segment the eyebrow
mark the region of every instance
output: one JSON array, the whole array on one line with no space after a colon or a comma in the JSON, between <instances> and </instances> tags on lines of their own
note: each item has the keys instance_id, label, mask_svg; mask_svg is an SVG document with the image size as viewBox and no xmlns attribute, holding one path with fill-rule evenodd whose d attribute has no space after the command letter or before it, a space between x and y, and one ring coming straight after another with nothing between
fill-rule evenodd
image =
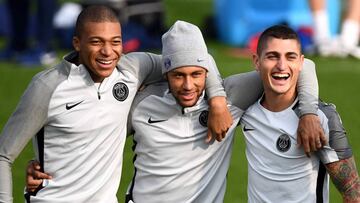
<instances>
[{"instance_id":1,"label":"eyebrow","mask_svg":"<svg viewBox=\"0 0 360 203\"><path fill-rule=\"evenodd\" d=\"M89 37L89 39L104 39L104 37L100 36L93 36ZM110 39L118 39L116 38L122 39L122 36L120 35L116 36L114 36Z\"/></svg>"},{"instance_id":2,"label":"eyebrow","mask_svg":"<svg viewBox=\"0 0 360 203\"><path fill-rule=\"evenodd\" d=\"M275 51L268 51L270 52L266 52L265 55L265 56L270 55L276 55L276 56L280 55L280 53ZM298 56L299 54L295 52L286 52L285 56L286 55L287 56L291 55L295 55Z\"/></svg>"}]
</instances>

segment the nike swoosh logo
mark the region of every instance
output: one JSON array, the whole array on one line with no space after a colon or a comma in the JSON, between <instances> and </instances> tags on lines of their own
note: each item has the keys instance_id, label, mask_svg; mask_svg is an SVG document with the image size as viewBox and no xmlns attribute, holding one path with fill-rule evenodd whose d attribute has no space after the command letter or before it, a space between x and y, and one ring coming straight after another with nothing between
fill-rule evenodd
<instances>
[{"instance_id":1,"label":"nike swoosh logo","mask_svg":"<svg viewBox=\"0 0 360 203\"><path fill-rule=\"evenodd\" d=\"M66 106L66 110L69 110L82 103L84 100L81 101L74 104L71 104L67 103Z\"/></svg>"},{"instance_id":2,"label":"nike swoosh logo","mask_svg":"<svg viewBox=\"0 0 360 203\"><path fill-rule=\"evenodd\" d=\"M149 124L154 123L163 122L167 120L168 119L162 120L151 120L151 116L148 120L148 121Z\"/></svg>"},{"instance_id":3,"label":"nike swoosh logo","mask_svg":"<svg viewBox=\"0 0 360 203\"><path fill-rule=\"evenodd\" d=\"M250 128L246 128L246 127L245 125L243 129L244 133L246 131L254 131L256 129Z\"/></svg>"},{"instance_id":4,"label":"nike swoosh logo","mask_svg":"<svg viewBox=\"0 0 360 203\"><path fill-rule=\"evenodd\" d=\"M200 58L199 58L198 57L197 62L201 62L205 60Z\"/></svg>"}]
</instances>

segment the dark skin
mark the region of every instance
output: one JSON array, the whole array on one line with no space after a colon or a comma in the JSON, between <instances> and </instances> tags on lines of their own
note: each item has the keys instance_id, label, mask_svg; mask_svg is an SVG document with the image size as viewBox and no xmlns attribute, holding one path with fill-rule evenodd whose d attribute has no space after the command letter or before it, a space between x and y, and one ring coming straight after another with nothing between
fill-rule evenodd
<instances>
[{"instance_id":1,"label":"dark skin","mask_svg":"<svg viewBox=\"0 0 360 203\"><path fill-rule=\"evenodd\" d=\"M307 156L310 157L311 152L317 151L318 150L322 148L322 146L326 145L327 141L324 134L323 130L320 124L320 120L318 116L313 114L309 114L305 115L300 118L299 125L297 131L298 135L297 138L297 142L300 147L302 145Z\"/></svg>"}]
</instances>

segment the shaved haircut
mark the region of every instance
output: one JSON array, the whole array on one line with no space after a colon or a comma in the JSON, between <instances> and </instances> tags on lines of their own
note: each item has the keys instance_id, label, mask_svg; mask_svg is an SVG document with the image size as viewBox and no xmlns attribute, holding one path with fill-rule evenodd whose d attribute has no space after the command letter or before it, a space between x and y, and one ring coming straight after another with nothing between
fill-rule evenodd
<instances>
[{"instance_id":1,"label":"shaved haircut","mask_svg":"<svg viewBox=\"0 0 360 203\"><path fill-rule=\"evenodd\" d=\"M266 29L260 36L258 42L257 49L257 53L260 57L262 51L266 48L267 41L271 38L281 39L285 40L287 39L296 40L299 45L300 49L300 53L301 51L301 45L300 40L296 32L292 29L287 26L283 25L275 25Z\"/></svg>"},{"instance_id":2,"label":"shaved haircut","mask_svg":"<svg viewBox=\"0 0 360 203\"><path fill-rule=\"evenodd\" d=\"M75 32L75 36L80 37L81 34L83 30L85 24L89 22L101 23L102 22L112 22L121 24L118 18L118 17L114 11L110 8L102 5L93 5L86 7L79 15L76 22Z\"/></svg>"}]
</instances>

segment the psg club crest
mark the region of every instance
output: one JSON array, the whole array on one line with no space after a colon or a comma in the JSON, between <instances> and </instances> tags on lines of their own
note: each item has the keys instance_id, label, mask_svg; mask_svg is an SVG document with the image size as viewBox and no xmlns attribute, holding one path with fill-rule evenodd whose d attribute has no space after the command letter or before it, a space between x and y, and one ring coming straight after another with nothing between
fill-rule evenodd
<instances>
[{"instance_id":1,"label":"psg club crest","mask_svg":"<svg viewBox=\"0 0 360 203\"><path fill-rule=\"evenodd\" d=\"M291 140L289 136L290 135L284 134L282 134L282 136L281 134L277 140L276 145L277 149L281 152L285 152L289 150L291 146Z\"/></svg>"},{"instance_id":2,"label":"psg club crest","mask_svg":"<svg viewBox=\"0 0 360 203\"><path fill-rule=\"evenodd\" d=\"M129 94L129 90L126 84L121 82L116 83L113 87L112 94L113 92L114 99L115 97L118 101L122 101L126 100Z\"/></svg>"},{"instance_id":3,"label":"psg club crest","mask_svg":"<svg viewBox=\"0 0 360 203\"><path fill-rule=\"evenodd\" d=\"M209 111L205 110L203 111L202 111L199 117L199 122L202 126L207 127L208 116L208 112Z\"/></svg>"}]
</instances>

